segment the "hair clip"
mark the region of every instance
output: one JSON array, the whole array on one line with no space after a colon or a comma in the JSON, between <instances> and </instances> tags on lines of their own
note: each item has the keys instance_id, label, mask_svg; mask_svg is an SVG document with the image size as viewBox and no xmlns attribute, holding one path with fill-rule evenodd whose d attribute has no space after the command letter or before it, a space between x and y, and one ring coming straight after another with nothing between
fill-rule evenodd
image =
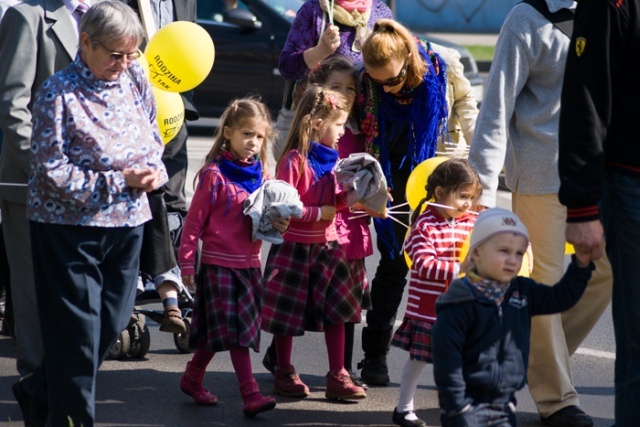
<instances>
[{"instance_id":1,"label":"hair clip","mask_svg":"<svg viewBox=\"0 0 640 427\"><path fill-rule=\"evenodd\" d=\"M331 95L327 95L326 98L326 100L331 106L333 110L337 109L339 106L336 101L335 101Z\"/></svg>"}]
</instances>

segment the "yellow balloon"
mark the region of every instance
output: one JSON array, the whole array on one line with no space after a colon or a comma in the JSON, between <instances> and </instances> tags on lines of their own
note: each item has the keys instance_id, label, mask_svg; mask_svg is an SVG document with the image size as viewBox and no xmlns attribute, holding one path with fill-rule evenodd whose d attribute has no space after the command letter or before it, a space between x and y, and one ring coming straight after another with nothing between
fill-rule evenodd
<instances>
[{"instance_id":1,"label":"yellow balloon","mask_svg":"<svg viewBox=\"0 0 640 427\"><path fill-rule=\"evenodd\" d=\"M180 94L173 92L164 91L152 86L152 92L155 98L157 109L157 122L162 140L166 144L172 140L180 129L184 121L184 105Z\"/></svg>"},{"instance_id":2,"label":"yellow balloon","mask_svg":"<svg viewBox=\"0 0 640 427\"><path fill-rule=\"evenodd\" d=\"M435 168L440 164L449 159L448 157L433 157L422 162L415 167L408 178L406 188L406 198L412 210L415 210L419 203L426 195L426 186L428 178Z\"/></svg>"},{"instance_id":3,"label":"yellow balloon","mask_svg":"<svg viewBox=\"0 0 640 427\"><path fill-rule=\"evenodd\" d=\"M571 255L575 253L575 249L573 245L567 242L565 244L565 255Z\"/></svg>"},{"instance_id":4,"label":"yellow balloon","mask_svg":"<svg viewBox=\"0 0 640 427\"><path fill-rule=\"evenodd\" d=\"M150 75L150 80L153 85L163 90L173 92L182 92L190 90L198 86L207 77L213 65L215 56L215 50L213 42L207 31L197 24L186 21L176 21L165 26L158 30L146 46L145 55L149 63Z\"/></svg>"},{"instance_id":5,"label":"yellow balloon","mask_svg":"<svg viewBox=\"0 0 640 427\"><path fill-rule=\"evenodd\" d=\"M150 73L149 64L145 56L141 55L137 60L143 69L144 74L148 81L150 77Z\"/></svg>"}]
</instances>

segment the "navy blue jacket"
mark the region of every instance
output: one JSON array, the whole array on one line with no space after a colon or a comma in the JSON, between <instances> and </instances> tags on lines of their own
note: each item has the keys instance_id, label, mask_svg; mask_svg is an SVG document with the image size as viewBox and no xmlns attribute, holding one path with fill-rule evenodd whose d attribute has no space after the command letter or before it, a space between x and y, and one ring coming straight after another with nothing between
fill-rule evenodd
<instances>
[{"instance_id":1,"label":"navy blue jacket","mask_svg":"<svg viewBox=\"0 0 640 427\"><path fill-rule=\"evenodd\" d=\"M503 301L499 306L476 293L465 278L453 281L448 289L436 302L437 319L432 331L432 339L435 381L438 389L440 406L444 413L455 418L468 405L483 403L503 407L510 402L515 402L514 392L524 387L528 365L531 317L535 315L559 313L572 307L581 298L595 265L584 268L578 267L574 256L563 278L554 286L540 285L530 278L516 277L511 283Z\"/></svg>"}]
</instances>

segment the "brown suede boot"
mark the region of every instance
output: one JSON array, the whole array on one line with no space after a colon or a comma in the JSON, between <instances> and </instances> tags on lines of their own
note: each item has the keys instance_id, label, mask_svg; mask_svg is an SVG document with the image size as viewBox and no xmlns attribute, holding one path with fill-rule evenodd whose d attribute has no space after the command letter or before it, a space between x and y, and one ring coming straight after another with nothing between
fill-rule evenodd
<instances>
[{"instance_id":1,"label":"brown suede boot","mask_svg":"<svg viewBox=\"0 0 640 427\"><path fill-rule=\"evenodd\" d=\"M274 398L262 395L255 380L251 379L252 380L242 383L240 386L241 395L243 400L243 412L245 416L250 418L255 416L259 413L267 411L275 408L276 402Z\"/></svg>"},{"instance_id":2,"label":"brown suede boot","mask_svg":"<svg viewBox=\"0 0 640 427\"><path fill-rule=\"evenodd\" d=\"M173 305L169 305L164 309L162 322L159 329L160 331L165 332L177 334L182 334L186 332L186 326L182 318L182 312L177 306Z\"/></svg>"},{"instance_id":3,"label":"brown suede boot","mask_svg":"<svg viewBox=\"0 0 640 427\"><path fill-rule=\"evenodd\" d=\"M185 372L181 378L180 383L180 387L183 392L191 397L200 405L215 405L218 401L217 397L211 393L205 388L202 385L203 378L206 370L193 366L191 362L188 362Z\"/></svg>"}]
</instances>

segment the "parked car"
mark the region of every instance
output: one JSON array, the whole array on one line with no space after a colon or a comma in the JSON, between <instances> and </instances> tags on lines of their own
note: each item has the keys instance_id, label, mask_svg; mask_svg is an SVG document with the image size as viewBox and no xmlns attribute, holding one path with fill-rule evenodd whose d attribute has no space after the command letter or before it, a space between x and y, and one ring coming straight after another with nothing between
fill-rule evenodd
<instances>
[{"instance_id":1,"label":"parked car","mask_svg":"<svg viewBox=\"0 0 640 427\"><path fill-rule=\"evenodd\" d=\"M295 15L305 1L299 0L238 0L236 9L225 9L225 0L198 0L198 23L210 34L215 46L215 61L211 72L204 82L196 88L194 98L195 103L202 117L219 117L225 108L232 99L250 94L259 94L275 116L282 104L285 82L278 70L279 57ZM435 43L456 49L460 52L465 69L465 74L475 88L478 100L481 101L483 80L479 74L476 64L469 52L461 46L441 39L429 37Z\"/></svg>"}]
</instances>

